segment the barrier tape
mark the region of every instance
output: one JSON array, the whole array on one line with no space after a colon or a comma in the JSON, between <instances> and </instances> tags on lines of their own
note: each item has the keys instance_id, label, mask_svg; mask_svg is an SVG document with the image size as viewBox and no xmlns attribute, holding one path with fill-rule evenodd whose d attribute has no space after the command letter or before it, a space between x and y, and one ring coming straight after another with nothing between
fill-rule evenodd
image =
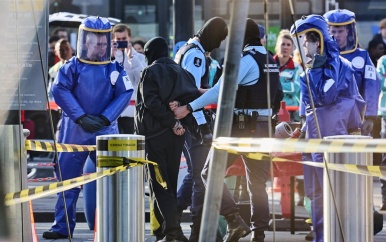
<instances>
[{"instance_id":1,"label":"barrier tape","mask_svg":"<svg viewBox=\"0 0 386 242\"><path fill-rule=\"evenodd\" d=\"M362 165L348 164L344 164L328 163L329 170L341 171L355 174L371 176L386 179L386 166L370 166ZM272 157L272 162L295 162L311 166L323 168L325 167L325 164L321 162L305 161L296 161L288 159L281 157ZM239 154L251 159L258 160L270 160L271 156L263 153L241 153L234 150L228 150L228 153Z\"/></svg>"},{"instance_id":2,"label":"barrier tape","mask_svg":"<svg viewBox=\"0 0 386 242\"><path fill-rule=\"evenodd\" d=\"M386 167L384 166L368 166L362 165L348 164L344 164L328 163L328 168L331 170L346 172L352 173L355 174L371 176L379 177L385 179L386 177ZM324 167L324 163L314 162L310 162L306 161L308 162L301 162L301 163L312 166L319 167Z\"/></svg>"},{"instance_id":3,"label":"barrier tape","mask_svg":"<svg viewBox=\"0 0 386 242\"><path fill-rule=\"evenodd\" d=\"M246 152L246 153L265 152L284 152L297 153L301 152L308 153L329 152L330 153L364 153L368 152L377 153L386 153L386 139L285 139L263 138L242 138L220 137L213 141L212 145L216 148L222 150L233 150L241 153Z\"/></svg>"},{"instance_id":4,"label":"barrier tape","mask_svg":"<svg viewBox=\"0 0 386 242\"><path fill-rule=\"evenodd\" d=\"M40 198L60 192L79 186L83 185L101 178L112 175L118 172L122 172L132 167L144 164L151 164L155 166L156 174L158 173L157 181L159 181L161 185L165 185L166 183L163 179L160 173L156 163L143 159L137 158L133 158L131 163L129 164L116 167L93 173L79 177L67 180L33 188L29 189L25 189L19 192L11 193L6 194L5 199L5 204L8 206L30 201L35 199Z\"/></svg>"},{"instance_id":5,"label":"barrier tape","mask_svg":"<svg viewBox=\"0 0 386 242\"><path fill-rule=\"evenodd\" d=\"M49 142L33 140L26 140L25 143L25 148L26 150L35 151L50 152L54 152L55 150L55 146L53 142ZM86 145L64 144L62 144L56 143L56 148L57 152L76 152L95 151L97 146L93 145L88 146Z\"/></svg>"}]
</instances>

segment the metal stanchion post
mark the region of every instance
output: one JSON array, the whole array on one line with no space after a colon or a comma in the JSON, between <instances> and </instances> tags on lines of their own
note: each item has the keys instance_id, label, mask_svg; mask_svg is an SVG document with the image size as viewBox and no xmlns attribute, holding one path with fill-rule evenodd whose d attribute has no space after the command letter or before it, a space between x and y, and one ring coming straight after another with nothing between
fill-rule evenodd
<instances>
[{"instance_id":1,"label":"metal stanchion post","mask_svg":"<svg viewBox=\"0 0 386 242\"><path fill-rule=\"evenodd\" d=\"M373 196L372 192L373 186L373 178L369 176L330 170L329 171L333 193L331 191L327 178L326 169L324 169L324 240L327 242L341 242L345 241L356 242L373 242ZM372 153L325 153L327 163L343 164L372 165ZM343 135L326 137L324 139L367 139L372 137L356 135ZM344 236L342 236L337 216L340 216ZM337 209L335 210L332 194L335 195Z\"/></svg>"},{"instance_id":2,"label":"metal stanchion post","mask_svg":"<svg viewBox=\"0 0 386 242\"><path fill-rule=\"evenodd\" d=\"M141 241L145 241L145 229L144 192L144 183L143 166L138 166L116 174L97 180L97 205L96 238L98 242L114 242L118 241L122 242ZM97 136L97 172L123 165L115 159L121 157L128 158L145 158L145 137L137 135L109 135Z\"/></svg>"},{"instance_id":3,"label":"metal stanchion post","mask_svg":"<svg viewBox=\"0 0 386 242\"><path fill-rule=\"evenodd\" d=\"M2 180L5 184L2 184L5 193L16 192L27 188L27 171L26 152L24 148L24 143L25 139L29 134L29 130L22 130L22 127L18 125L0 125L0 132L1 136L0 145L0 166L2 170ZM24 203L5 207L5 210L8 220L5 221L10 229L12 241L16 241L26 242L32 241L31 224L29 213L29 208L28 203Z\"/></svg>"}]
</instances>

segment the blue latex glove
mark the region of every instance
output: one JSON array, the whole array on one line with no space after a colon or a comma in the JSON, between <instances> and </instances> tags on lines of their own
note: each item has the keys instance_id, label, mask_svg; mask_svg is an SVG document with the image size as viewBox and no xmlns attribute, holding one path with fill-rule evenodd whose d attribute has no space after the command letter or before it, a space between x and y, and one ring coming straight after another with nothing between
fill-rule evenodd
<instances>
[{"instance_id":1,"label":"blue latex glove","mask_svg":"<svg viewBox=\"0 0 386 242\"><path fill-rule=\"evenodd\" d=\"M371 135L371 133L373 129L374 124L372 119L367 119L362 123L361 130L361 134L364 135Z\"/></svg>"},{"instance_id":2,"label":"blue latex glove","mask_svg":"<svg viewBox=\"0 0 386 242\"><path fill-rule=\"evenodd\" d=\"M89 115L84 115L78 119L76 123L78 123L84 129L89 132L95 132L103 128L105 126L100 122L98 122L95 116Z\"/></svg>"}]
</instances>

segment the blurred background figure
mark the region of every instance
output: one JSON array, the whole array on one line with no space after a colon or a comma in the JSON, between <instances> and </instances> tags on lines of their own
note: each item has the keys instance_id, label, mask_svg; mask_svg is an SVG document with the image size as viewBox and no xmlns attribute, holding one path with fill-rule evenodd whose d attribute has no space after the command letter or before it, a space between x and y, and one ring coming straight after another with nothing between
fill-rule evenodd
<instances>
[{"instance_id":1,"label":"blurred background figure","mask_svg":"<svg viewBox=\"0 0 386 242\"><path fill-rule=\"evenodd\" d=\"M50 37L48 43L49 41L48 50L48 69L49 69L56 64L60 60L58 56L55 53L55 48L56 42L61 38L59 37L55 35L54 35Z\"/></svg>"},{"instance_id":2,"label":"blurred background figure","mask_svg":"<svg viewBox=\"0 0 386 242\"><path fill-rule=\"evenodd\" d=\"M275 49L276 55L273 57L279 67L279 71L280 79L284 95L283 101L285 101L287 106L299 106L300 92L300 87L299 80L302 69L300 65L294 62L292 58L292 54L294 49L294 43L289 31L290 30L285 29L280 31L279 36L278 36ZM291 117L291 121L300 121L299 112L297 111L290 112Z\"/></svg>"},{"instance_id":3,"label":"blurred background figure","mask_svg":"<svg viewBox=\"0 0 386 242\"><path fill-rule=\"evenodd\" d=\"M132 47L139 53L144 54L144 48L145 42L141 40L136 40L138 41L134 41L132 44Z\"/></svg>"},{"instance_id":4,"label":"blurred background figure","mask_svg":"<svg viewBox=\"0 0 386 242\"><path fill-rule=\"evenodd\" d=\"M375 67L377 66L378 59L385 54L385 49L383 41L379 38L374 38L369 42L367 51L368 51L370 58L372 62Z\"/></svg>"},{"instance_id":5,"label":"blurred background figure","mask_svg":"<svg viewBox=\"0 0 386 242\"><path fill-rule=\"evenodd\" d=\"M260 41L263 46L264 46L266 42L266 38L265 29L263 26L264 25L258 24L259 29L260 33Z\"/></svg>"},{"instance_id":6,"label":"blurred background figure","mask_svg":"<svg viewBox=\"0 0 386 242\"><path fill-rule=\"evenodd\" d=\"M384 51L384 56L386 53L386 17L379 22L379 24L380 32L375 35L374 35L373 39L375 39L382 43L383 43Z\"/></svg>"}]
</instances>

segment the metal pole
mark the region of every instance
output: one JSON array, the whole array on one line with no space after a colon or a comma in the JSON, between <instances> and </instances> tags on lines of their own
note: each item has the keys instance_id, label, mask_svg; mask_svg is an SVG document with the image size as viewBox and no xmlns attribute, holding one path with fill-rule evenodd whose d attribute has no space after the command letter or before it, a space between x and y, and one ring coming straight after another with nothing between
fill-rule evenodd
<instances>
[{"instance_id":1,"label":"metal pole","mask_svg":"<svg viewBox=\"0 0 386 242\"><path fill-rule=\"evenodd\" d=\"M97 232L96 241L101 242L114 242L118 241L122 242L141 241L145 241L145 221L144 198L144 185L143 166L138 166L116 174L97 180L97 219L96 226ZM112 135L107 135L97 136L97 172L122 165L110 158L140 158L144 159L145 155L144 145L146 137L137 135L125 135L116 134Z\"/></svg>"},{"instance_id":2,"label":"metal pole","mask_svg":"<svg viewBox=\"0 0 386 242\"><path fill-rule=\"evenodd\" d=\"M24 143L25 137L29 135L29 131L27 130L23 131L21 126L17 125L0 125L0 132L1 136L0 145L0 166L2 171L1 176L3 188L2 192L7 193L20 191L27 188L27 171L26 152L24 148ZM1 232L0 236L5 235L11 235L12 241L32 241L31 224L29 213L29 208L28 203L21 204L5 207L5 212L6 218L2 217L0 220L8 225L4 225L6 230ZM10 233L6 231L9 229Z\"/></svg>"},{"instance_id":3,"label":"metal pole","mask_svg":"<svg viewBox=\"0 0 386 242\"><path fill-rule=\"evenodd\" d=\"M173 9L174 7L173 16L173 27L174 41L173 45L174 45L179 42L183 41L187 41L189 38L193 37L194 31L194 0L174 0L173 3Z\"/></svg>"},{"instance_id":4,"label":"metal pole","mask_svg":"<svg viewBox=\"0 0 386 242\"><path fill-rule=\"evenodd\" d=\"M169 1L167 0L158 0L157 3L157 11L158 31L158 35L164 38L169 43L170 43L169 24L164 24L169 22Z\"/></svg>"},{"instance_id":5,"label":"metal pole","mask_svg":"<svg viewBox=\"0 0 386 242\"><path fill-rule=\"evenodd\" d=\"M229 29L230 29L229 41L226 47L225 58L224 80L221 84L218 102L218 108L214 130L214 138L221 137L229 137L231 133L234 105L237 87L237 82L240 60L240 53L243 47L246 19L248 14L249 4L249 0L232 0L232 10ZM200 242L215 241L217 231L219 215L219 211L221 204L224 181L224 177L227 160L228 155L226 151L218 150L214 150L209 167L208 181L205 196L202 220L200 234Z\"/></svg>"},{"instance_id":6,"label":"metal pole","mask_svg":"<svg viewBox=\"0 0 386 242\"><path fill-rule=\"evenodd\" d=\"M373 242L373 179L371 176L359 175L337 171L329 170L332 192L326 177L326 169L324 169L324 235L325 242L342 242L346 241L355 242ZM372 165L372 153L325 153L326 161L330 163L341 164ZM338 136L333 136L325 137L325 139L367 139L372 137L367 136L353 135L342 135ZM343 237L340 231L338 223L337 216L341 218L343 230ZM337 210L333 207L333 192L335 196Z\"/></svg>"}]
</instances>

